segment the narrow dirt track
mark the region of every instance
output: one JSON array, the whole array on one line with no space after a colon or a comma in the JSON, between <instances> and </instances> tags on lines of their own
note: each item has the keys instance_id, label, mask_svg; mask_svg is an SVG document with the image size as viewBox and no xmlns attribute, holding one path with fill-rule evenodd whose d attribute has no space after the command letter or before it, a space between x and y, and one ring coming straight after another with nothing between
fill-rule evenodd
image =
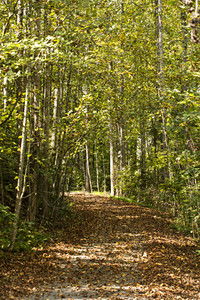
<instances>
[{"instance_id":1,"label":"narrow dirt track","mask_svg":"<svg viewBox=\"0 0 200 300\"><path fill-rule=\"evenodd\" d=\"M156 211L133 204L98 196L75 193L71 195L75 204L73 208L73 216L70 227L63 231L56 242L52 243L44 250L36 252L35 263L31 265L31 258L24 269L21 285L24 285L24 291L20 289L20 282L16 291L9 294L11 299L91 299L191 299L200 299L200 260L196 253L197 246L192 239L180 235L169 228L170 220ZM33 272L32 277L30 273L31 267ZM28 292L30 296L25 296Z\"/></svg>"}]
</instances>

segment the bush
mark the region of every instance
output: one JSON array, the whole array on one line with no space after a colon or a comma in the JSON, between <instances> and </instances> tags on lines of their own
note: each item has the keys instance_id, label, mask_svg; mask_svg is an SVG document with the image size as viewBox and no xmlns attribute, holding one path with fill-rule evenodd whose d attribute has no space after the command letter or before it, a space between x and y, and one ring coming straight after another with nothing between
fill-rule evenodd
<instances>
[{"instance_id":1,"label":"bush","mask_svg":"<svg viewBox=\"0 0 200 300\"><path fill-rule=\"evenodd\" d=\"M24 222L20 221L16 241L14 248L14 251L16 251L31 250L34 246L38 246L37 247L43 243L48 239L48 236L45 230L45 228L41 228L38 232L38 229L32 225L34 224L30 222ZM10 213L10 208L2 205L0 205L0 250L4 251L8 249L11 241L11 239L13 228L13 223L15 218L15 214L11 212Z\"/></svg>"},{"instance_id":2,"label":"bush","mask_svg":"<svg viewBox=\"0 0 200 300\"><path fill-rule=\"evenodd\" d=\"M40 228L40 230L39 230L35 227L33 223L29 222L20 222L20 223L17 236L16 241L14 248L15 251L19 251L30 250L34 247L38 247L42 246L43 243L49 239L49 235L46 231L44 227Z\"/></svg>"},{"instance_id":3,"label":"bush","mask_svg":"<svg viewBox=\"0 0 200 300\"><path fill-rule=\"evenodd\" d=\"M16 215L11 212L10 211L9 207L1 205L0 206L0 249L3 250L7 249L9 246L12 233L13 229L13 223L15 216Z\"/></svg>"}]
</instances>

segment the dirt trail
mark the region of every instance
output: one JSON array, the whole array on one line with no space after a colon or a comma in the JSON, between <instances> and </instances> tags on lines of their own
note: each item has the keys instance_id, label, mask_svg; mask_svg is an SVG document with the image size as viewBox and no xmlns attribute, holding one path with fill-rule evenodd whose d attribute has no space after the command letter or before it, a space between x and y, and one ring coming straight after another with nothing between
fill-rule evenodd
<instances>
[{"instance_id":1,"label":"dirt trail","mask_svg":"<svg viewBox=\"0 0 200 300\"><path fill-rule=\"evenodd\" d=\"M75 193L71 195L75 204L73 208L73 216L70 227L63 231L57 240L44 249L36 252L28 257L18 258L18 271L10 280L11 290L6 294L2 292L2 299L93 299L191 299L200 299L200 260L196 253L197 246L192 239L182 236L169 228L170 220L156 211L133 204L98 196ZM15 263L11 260L6 274L11 275ZM4 287L8 286L8 281Z\"/></svg>"}]
</instances>

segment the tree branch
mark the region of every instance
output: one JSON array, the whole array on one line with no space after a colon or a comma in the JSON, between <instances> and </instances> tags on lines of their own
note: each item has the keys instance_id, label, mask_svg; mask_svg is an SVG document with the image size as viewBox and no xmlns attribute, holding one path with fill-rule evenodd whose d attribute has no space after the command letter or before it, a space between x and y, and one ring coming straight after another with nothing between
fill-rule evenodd
<instances>
[{"instance_id":1,"label":"tree branch","mask_svg":"<svg viewBox=\"0 0 200 300\"><path fill-rule=\"evenodd\" d=\"M14 104L13 107L10 112L6 119L0 123L0 127L4 125L10 118L11 117L14 110L17 104L19 99L17 99Z\"/></svg>"}]
</instances>

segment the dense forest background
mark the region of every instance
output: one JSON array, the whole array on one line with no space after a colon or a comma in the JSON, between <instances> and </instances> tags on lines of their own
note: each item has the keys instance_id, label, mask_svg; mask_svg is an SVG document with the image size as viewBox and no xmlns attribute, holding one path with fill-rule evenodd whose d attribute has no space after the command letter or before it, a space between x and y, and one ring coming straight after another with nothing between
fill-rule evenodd
<instances>
[{"instance_id":1,"label":"dense forest background","mask_svg":"<svg viewBox=\"0 0 200 300\"><path fill-rule=\"evenodd\" d=\"M199 60L200 24L198 0L167 1L131 0L1 0L0 5L0 116L0 222L5 231L0 237L1 247L13 249L19 229L19 220L24 220L29 224L52 222L67 213L66 205L63 200L66 191L77 190L108 192L113 196L125 197L164 209L173 214L179 227L184 228L198 238L200 233L200 139L199 135L200 123L199 105L200 101L200 81Z\"/></svg>"}]
</instances>

